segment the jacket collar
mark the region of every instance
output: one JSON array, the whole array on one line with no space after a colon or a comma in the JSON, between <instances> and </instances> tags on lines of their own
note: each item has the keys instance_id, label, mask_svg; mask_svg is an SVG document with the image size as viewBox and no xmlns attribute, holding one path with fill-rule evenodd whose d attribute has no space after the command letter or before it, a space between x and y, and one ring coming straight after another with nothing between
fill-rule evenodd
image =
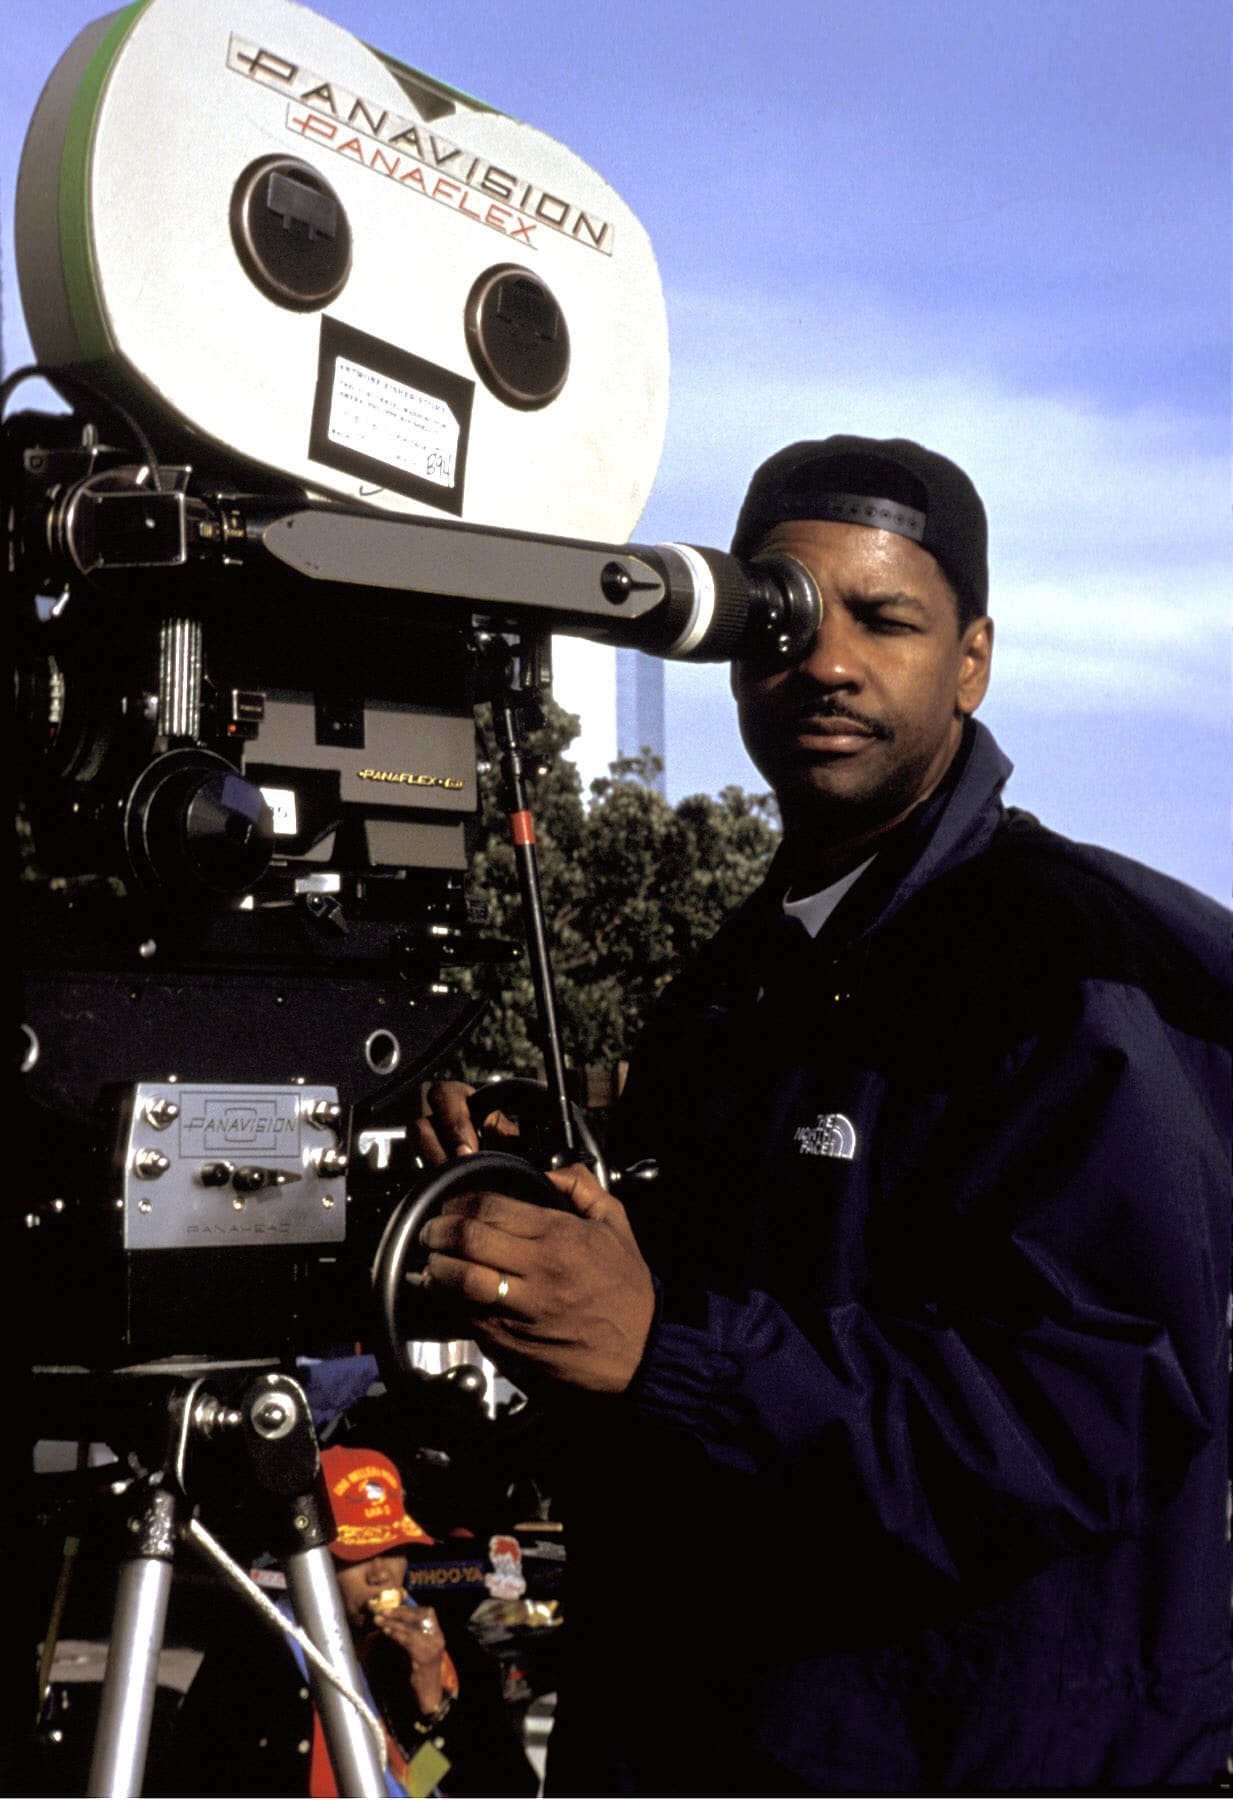
<instances>
[{"instance_id":1,"label":"jacket collar","mask_svg":"<svg viewBox=\"0 0 1233 1800\"><path fill-rule=\"evenodd\" d=\"M923 886L987 848L1002 817L1001 793L1014 767L985 726L969 719L958 752L938 789L908 816L882 844L871 866L847 893L818 937L832 955L851 949L889 921ZM763 883L748 905L760 929L780 913L789 878L785 848L780 847Z\"/></svg>"}]
</instances>

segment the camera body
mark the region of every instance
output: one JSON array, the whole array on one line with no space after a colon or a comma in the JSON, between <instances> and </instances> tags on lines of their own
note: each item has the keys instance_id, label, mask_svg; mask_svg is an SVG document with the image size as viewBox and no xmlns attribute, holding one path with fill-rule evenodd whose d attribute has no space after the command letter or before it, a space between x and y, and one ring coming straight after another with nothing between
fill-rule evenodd
<instances>
[{"instance_id":1,"label":"camera body","mask_svg":"<svg viewBox=\"0 0 1233 1800\"><path fill-rule=\"evenodd\" d=\"M664 300L647 235L613 189L564 146L384 54L288 0L146 0L89 26L65 52L41 95L24 149L16 203L19 282L38 363L5 382L45 374L71 411L10 413L0 431L3 554L18 613L22 1130L34 1150L24 1194L31 1283L56 1298L34 1329L37 1357L96 1369L177 1356L266 1357L352 1344L365 1333L383 1230L416 1176L406 1141L423 1079L475 1025L478 1007L450 980L462 963L518 957L523 946L491 941L466 885L478 821L477 702L496 701L502 745L549 690L555 632L692 660L791 655L816 629L817 590L793 559L627 543L653 479L663 437L668 369Z\"/></svg>"},{"instance_id":2,"label":"camera body","mask_svg":"<svg viewBox=\"0 0 1233 1800\"><path fill-rule=\"evenodd\" d=\"M546 688L548 628L535 594L493 607L485 573L447 577L437 544L491 557L490 530L538 542L627 539L658 465L668 393L663 297L647 235L613 189L566 148L286 0L152 0L99 20L69 46L48 82L27 135L17 195L18 276L38 365L72 410L9 413L1 443L6 561L18 604L22 1130L32 1150L23 1208L39 1362L101 1369L179 1355L246 1359L352 1344L367 1328L371 1259L388 1213L414 1176L405 1136L424 1075L474 1025L477 1009L449 980L460 961L520 954L488 939L465 886L478 818L476 712L494 639L506 641ZM415 579L343 580L290 557L316 515L331 524L434 523Z\"/></svg>"}]
</instances>

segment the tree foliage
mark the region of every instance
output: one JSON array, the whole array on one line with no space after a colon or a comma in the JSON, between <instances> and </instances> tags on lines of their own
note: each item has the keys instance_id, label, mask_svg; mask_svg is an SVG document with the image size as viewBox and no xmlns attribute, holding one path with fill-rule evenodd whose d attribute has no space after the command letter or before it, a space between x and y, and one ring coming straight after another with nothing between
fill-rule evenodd
<instances>
[{"instance_id":1,"label":"tree foliage","mask_svg":"<svg viewBox=\"0 0 1233 1800\"><path fill-rule=\"evenodd\" d=\"M773 799L727 786L717 798L699 794L672 805L650 784L660 764L648 753L618 760L584 800L577 770L566 754L580 722L550 702L543 727L527 735L527 765L543 769L529 788L562 1041L570 1068L614 1068L627 1058L651 1006L671 977L761 880L779 839ZM526 961L510 965L481 965L462 972L462 985L489 998L488 1011L466 1048L464 1075L475 1081L499 1075L537 1075L542 1067L532 977ZM471 892L485 903L491 933L523 943L523 926L515 863L495 769L481 771L482 834L471 868Z\"/></svg>"}]
</instances>

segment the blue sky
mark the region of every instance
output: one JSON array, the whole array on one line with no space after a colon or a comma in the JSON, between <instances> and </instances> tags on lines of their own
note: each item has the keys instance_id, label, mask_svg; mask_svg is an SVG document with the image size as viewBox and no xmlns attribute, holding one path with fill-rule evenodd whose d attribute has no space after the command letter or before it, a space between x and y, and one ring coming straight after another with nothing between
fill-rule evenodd
<instances>
[{"instance_id":1,"label":"blue sky","mask_svg":"<svg viewBox=\"0 0 1233 1800\"><path fill-rule=\"evenodd\" d=\"M337 0L317 9L355 34L560 139L608 179L650 232L664 286L672 354L668 424L657 480L634 537L725 546L751 469L782 443L839 430L915 437L955 457L973 474L990 511L995 668L984 716L1017 766L1009 797L1071 835L1109 844L1226 899L1230 883L1230 291L1230 20L1220 0L770 0L758 9L733 0L575 0L573 5L473 0L464 9ZM45 76L80 27L104 9L74 0L10 9L8 98L0 133L6 367L27 357L13 268L11 202L23 131ZM761 786L736 737L723 668L666 670L668 793Z\"/></svg>"}]
</instances>

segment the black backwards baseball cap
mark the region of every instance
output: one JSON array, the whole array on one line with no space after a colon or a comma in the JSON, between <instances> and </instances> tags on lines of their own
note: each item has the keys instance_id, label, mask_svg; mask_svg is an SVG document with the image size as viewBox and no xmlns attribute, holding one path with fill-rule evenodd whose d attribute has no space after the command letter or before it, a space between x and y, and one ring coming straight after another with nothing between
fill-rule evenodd
<instances>
[{"instance_id":1,"label":"black backwards baseball cap","mask_svg":"<svg viewBox=\"0 0 1233 1800\"><path fill-rule=\"evenodd\" d=\"M984 506L970 478L952 461L909 440L835 435L823 440L799 442L776 453L755 472L743 504L732 543L732 553L745 560L755 553L762 537L777 523L806 519L858 524L893 531L910 538L935 557L958 596L961 622L986 614L988 599L987 522Z\"/></svg>"}]
</instances>

